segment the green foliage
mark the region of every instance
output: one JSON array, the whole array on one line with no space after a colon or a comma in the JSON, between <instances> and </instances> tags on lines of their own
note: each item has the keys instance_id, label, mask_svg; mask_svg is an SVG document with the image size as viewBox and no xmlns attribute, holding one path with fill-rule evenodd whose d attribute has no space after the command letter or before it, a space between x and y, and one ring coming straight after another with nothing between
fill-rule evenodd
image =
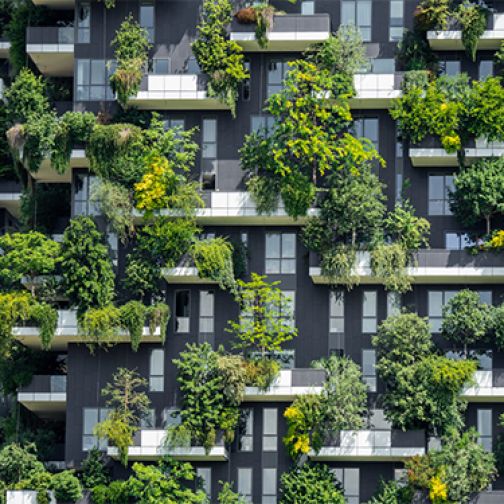
<instances>
[{"instance_id":1,"label":"green foliage","mask_svg":"<svg viewBox=\"0 0 504 504\"><path fill-rule=\"evenodd\" d=\"M239 418L239 397L232 397L226 394L228 390L236 390L236 385L229 389L230 377L223 374L221 366L222 362L218 353L214 351L207 342L201 345L191 344L186 344L186 350L180 353L180 358L172 360L178 370L177 379L183 396L182 407L180 414L182 422L178 428L179 432L168 433L168 443L174 445L180 438L180 428L192 443L204 447L207 453L215 443L218 431L224 431L226 441L232 441Z\"/></svg>"},{"instance_id":2,"label":"green foliage","mask_svg":"<svg viewBox=\"0 0 504 504\"><path fill-rule=\"evenodd\" d=\"M408 479L413 488L429 489L436 478L446 485L447 493L447 500L451 502L466 503L470 501L471 497L487 488L496 477L494 454L486 452L478 442L478 433L473 429L463 433L453 431L443 439L443 444L441 450L430 453L421 457L414 457L405 463L408 470Z\"/></svg>"},{"instance_id":3,"label":"green foliage","mask_svg":"<svg viewBox=\"0 0 504 504\"><path fill-rule=\"evenodd\" d=\"M153 335L159 326L161 343L164 344L166 339L167 325L171 315L170 307L166 304L162 302L158 302L154 304L147 307L147 314L149 323L148 323L150 334Z\"/></svg>"},{"instance_id":4,"label":"green foliage","mask_svg":"<svg viewBox=\"0 0 504 504\"><path fill-rule=\"evenodd\" d=\"M3 447L0 451L0 480L9 486L17 483L24 479L28 478L31 474L44 472L44 467L42 463L37 460L36 450L34 445L19 446L16 442Z\"/></svg>"},{"instance_id":5,"label":"green foliage","mask_svg":"<svg viewBox=\"0 0 504 504\"><path fill-rule=\"evenodd\" d=\"M248 265L249 253L247 244L240 239L232 242L233 252L232 260L233 262L233 270L234 278L243 278L248 270Z\"/></svg>"},{"instance_id":6,"label":"green foliage","mask_svg":"<svg viewBox=\"0 0 504 504\"><path fill-rule=\"evenodd\" d=\"M287 298L277 286L279 282L268 283L265 277L252 272L249 283L238 279L235 298L240 307L241 315L238 321L228 321L229 327L228 332L233 333L237 341L236 346L243 349L253 349L259 351L264 359L266 353L281 350L282 344L297 336L297 330L293 324L294 314L291 300Z\"/></svg>"},{"instance_id":7,"label":"green foliage","mask_svg":"<svg viewBox=\"0 0 504 504\"><path fill-rule=\"evenodd\" d=\"M380 324L377 335L372 341L377 350L377 362L376 369L386 388L386 392L383 397L383 404L387 418L397 428L406 429L425 428L430 432L441 434L448 432L452 427L459 428L463 425L463 411L466 404L458 397L464 385L470 382L477 367L477 362L470 360L455 361L435 354L432 339L427 321L412 313L403 313L388 318Z\"/></svg>"},{"instance_id":8,"label":"green foliage","mask_svg":"<svg viewBox=\"0 0 504 504\"><path fill-rule=\"evenodd\" d=\"M208 87L209 96L214 96L230 107L234 117L235 114L236 103L240 83L249 77L244 65L244 59L241 48L236 42L229 40L227 30L232 18L232 6L230 0L204 0L201 11L201 18L198 27L198 38L192 45L192 51L203 73L207 74L211 78Z\"/></svg>"},{"instance_id":9,"label":"green foliage","mask_svg":"<svg viewBox=\"0 0 504 504\"><path fill-rule=\"evenodd\" d=\"M126 265L123 283L125 289L131 297L135 298L142 299L150 295L161 296L161 291L159 286L160 272L159 266L148 257L134 251L126 256Z\"/></svg>"},{"instance_id":10,"label":"green foliage","mask_svg":"<svg viewBox=\"0 0 504 504\"><path fill-rule=\"evenodd\" d=\"M80 316L91 307L104 307L112 301L114 294L114 273L112 263L102 235L91 218L79 216L72 219L64 233L61 252L62 259L61 268L65 292L71 304L77 307Z\"/></svg>"},{"instance_id":11,"label":"green foliage","mask_svg":"<svg viewBox=\"0 0 504 504\"><path fill-rule=\"evenodd\" d=\"M281 367L280 363L276 360L272 359L248 359L245 364L246 382L247 386L252 386L257 387L262 390L267 390L279 374Z\"/></svg>"},{"instance_id":12,"label":"green foliage","mask_svg":"<svg viewBox=\"0 0 504 504\"><path fill-rule=\"evenodd\" d=\"M130 501L130 496L129 481L120 480L116 480L107 485L99 485L92 488L92 498L94 504L123 504Z\"/></svg>"},{"instance_id":13,"label":"green foliage","mask_svg":"<svg viewBox=\"0 0 504 504\"><path fill-rule=\"evenodd\" d=\"M98 448L92 448L87 454L86 458L83 461L81 467L82 472L81 474L82 484L85 489L92 489L100 485L108 485L110 481L110 474L108 469L107 469L103 454Z\"/></svg>"},{"instance_id":14,"label":"green foliage","mask_svg":"<svg viewBox=\"0 0 504 504\"><path fill-rule=\"evenodd\" d=\"M29 318L39 327L39 336L41 341L41 345L44 350L49 350L57 328L58 320L58 313L56 309L47 303L40 303L34 302L30 308Z\"/></svg>"},{"instance_id":15,"label":"green foliage","mask_svg":"<svg viewBox=\"0 0 504 504\"><path fill-rule=\"evenodd\" d=\"M446 30L448 26L448 22L450 15L450 0L421 0L415 13L416 19L416 23L424 30Z\"/></svg>"},{"instance_id":16,"label":"green foliage","mask_svg":"<svg viewBox=\"0 0 504 504\"><path fill-rule=\"evenodd\" d=\"M404 293L411 290L412 277L408 275L407 267L408 265L408 256L407 252L400 243L393 243L389 244L381 244L376 246L371 252L371 268L374 276L383 284L385 289L394 292Z\"/></svg>"},{"instance_id":17,"label":"green foliage","mask_svg":"<svg viewBox=\"0 0 504 504\"><path fill-rule=\"evenodd\" d=\"M268 39L267 35L273 23L274 15L276 11L275 7L266 2L251 6L254 12L256 25L255 36L256 40L261 49L267 48L268 44Z\"/></svg>"},{"instance_id":18,"label":"green foliage","mask_svg":"<svg viewBox=\"0 0 504 504\"><path fill-rule=\"evenodd\" d=\"M65 471L54 474L51 479L51 484L56 500L63 502L75 502L83 497L81 484L78 478L74 476L73 471Z\"/></svg>"},{"instance_id":19,"label":"green foliage","mask_svg":"<svg viewBox=\"0 0 504 504\"><path fill-rule=\"evenodd\" d=\"M297 504L301 502L304 504L317 504L321 503L334 504L343 504L346 502L340 482L336 478L334 474L327 465L318 463L312 463L308 462L300 466L295 466L281 476L280 500L281 504Z\"/></svg>"},{"instance_id":20,"label":"green foliage","mask_svg":"<svg viewBox=\"0 0 504 504\"><path fill-rule=\"evenodd\" d=\"M287 434L284 438L284 443L293 458L308 454L311 449L317 452L330 434L342 430L355 430L363 427L363 418L366 411L367 388L362 379L361 371L358 365L349 358L333 356L314 363L315 367L325 369L327 373L327 378L323 386L322 393L318 395L306 395L298 396L284 412L288 427Z\"/></svg>"},{"instance_id":21,"label":"green foliage","mask_svg":"<svg viewBox=\"0 0 504 504\"><path fill-rule=\"evenodd\" d=\"M415 212L414 208L409 201L405 201L400 204L396 204L393 211L388 213L384 221L384 227L387 235L395 242L399 243L406 252L414 252L424 246L427 247L429 243L428 239L430 231L430 222L424 218L415 216Z\"/></svg>"},{"instance_id":22,"label":"green foliage","mask_svg":"<svg viewBox=\"0 0 504 504\"><path fill-rule=\"evenodd\" d=\"M471 227L477 225L484 219L487 233L491 233L491 221L494 216L504 211L504 159L498 158L490 158L477 161L459 172L454 177L454 192L450 194L450 207L459 222L466 227Z\"/></svg>"},{"instance_id":23,"label":"green foliage","mask_svg":"<svg viewBox=\"0 0 504 504\"><path fill-rule=\"evenodd\" d=\"M169 504L173 503L202 504L207 503L207 497L204 491L200 489L193 490L191 484L196 478L195 471L190 463L186 463L180 462L166 458L158 462L158 465L147 465L136 463L132 466L134 474L128 481L128 486L133 497L135 497L138 504Z\"/></svg>"},{"instance_id":24,"label":"green foliage","mask_svg":"<svg viewBox=\"0 0 504 504\"><path fill-rule=\"evenodd\" d=\"M119 308L121 324L128 330L131 340L132 349L136 352L138 349L142 338L143 332L146 322L147 309L140 301L130 301Z\"/></svg>"},{"instance_id":25,"label":"green foliage","mask_svg":"<svg viewBox=\"0 0 504 504\"><path fill-rule=\"evenodd\" d=\"M327 249L321 256L321 274L328 279L331 285L343 285L349 290L358 285L360 280L355 268L357 256L357 249L349 245L337 245L332 248Z\"/></svg>"},{"instance_id":26,"label":"green foliage","mask_svg":"<svg viewBox=\"0 0 504 504\"><path fill-rule=\"evenodd\" d=\"M291 64L291 69L286 76L282 90L270 97L266 111L274 117L274 124L268 131L262 130L247 136L240 152L242 168L252 175L266 178L278 191L283 200L287 213L294 218L304 216L315 198L316 190L324 177L343 169L355 176L375 161L384 162L370 142L354 138L348 131L352 120L349 101L353 94L353 80L351 76L332 72L308 61L298 60ZM253 196L257 198L258 208L265 208L269 211L275 208L271 187L252 178L251 188ZM266 188L266 195L261 194Z\"/></svg>"},{"instance_id":27,"label":"green foliage","mask_svg":"<svg viewBox=\"0 0 504 504\"><path fill-rule=\"evenodd\" d=\"M34 282L36 276L53 274L59 259L60 249L60 245L39 232L32 231L25 233L8 233L0 237L0 248L3 252L0 256L0 278L5 285L12 285L19 284L22 278L27 277L30 281L32 286L31 290L34 297L36 293Z\"/></svg>"},{"instance_id":28,"label":"green foliage","mask_svg":"<svg viewBox=\"0 0 504 504\"><path fill-rule=\"evenodd\" d=\"M79 332L90 347L99 346L105 347L113 345L119 338L121 315L120 310L111 304L96 308L88 308L79 318Z\"/></svg>"},{"instance_id":29,"label":"green foliage","mask_svg":"<svg viewBox=\"0 0 504 504\"><path fill-rule=\"evenodd\" d=\"M416 29L412 31L405 29L402 40L397 45L396 57L399 67L403 69L407 72L412 71L422 71L435 72L437 65L437 59L431 49L426 37L425 33Z\"/></svg>"},{"instance_id":30,"label":"green foliage","mask_svg":"<svg viewBox=\"0 0 504 504\"><path fill-rule=\"evenodd\" d=\"M312 62L319 68L330 71L331 73L348 75L352 76L368 66L369 62L359 29L352 25L341 25L335 35L332 35L323 42L312 45L306 52L306 56L307 60Z\"/></svg>"},{"instance_id":31,"label":"green foliage","mask_svg":"<svg viewBox=\"0 0 504 504\"><path fill-rule=\"evenodd\" d=\"M476 54L478 41L485 31L487 23L487 17L491 10L482 2L474 2L470 0L464 0L459 6L455 14L457 21L461 24L462 30L462 41L467 53L471 58L473 62L476 60Z\"/></svg>"},{"instance_id":32,"label":"green foliage","mask_svg":"<svg viewBox=\"0 0 504 504\"><path fill-rule=\"evenodd\" d=\"M106 406L112 409L106 419L95 426L95 435L101 438L106 438L118 449L120 462L126 467L128 460L128 449L133 443L133 436L139 428L140 421L149 411L150 401L146 393L147 381L138 375L136 371L123 368L119 368L113 376L113 383L108 383L102 391L102 396L107 397Z\"/></svg>"},{"instance_id":33,"label":"green foliage","mask_svg":"<svg viewBox=\"0 0 504 504\"><path fill-rule=\"evenodd\" d=\"M456 345L462 345L467 355L467 346L480 342L488 335L492 322L492 314L491 307L481 302L478 292L465 289L456 294L443 308L443 319L441 329L442 335L448 340Z\"/></svg>"},{"instance_id":34,"label":"green foliage","mask_svg":"<svg viewBox=\"0 0 504 504\"><path fill-rule=\"evenodd\" d=\"M217 282L222 289L228 289L233 292L236 288L236 284L234 275L233 254L233 245L223 237L218 237L212 239L197 241L192 246L191 253L198 271L199 277L209 279Z\"/></svg>"},{"instance_id":35,"label":"green foliage","mask_svg":"<svg viewBox=\"0 0 504 504\"><path fill-rule=\"evenodd\" d=\"M232 488L233 484L229 482L225 482L219 481L219 484L222 486L218 496L218 504L245 504L247 503L246 499L239 494L233 491Z\"/></svg>"},{"instance_id":36,"label":"green foliage","mask_svg":"<svg viewBox=\"0 0 504 504\"><path fill-rule=\"evenodd\" d=\"M127 188L119 184L104 180L94 186L90 198L91 201L97 203L100 213L104 215L110 225L111 230L117 234L122 243L125 243L129 237L133 234L134 230L133 207L130 194Z\"/></svg>"},{"instance_id":37,"label":"green foliage","mask_svg":"<svg viewBox=\"0 0 504 504\"><path fill-rule=\"evenodd\" d=\"M377 492L367 504L411 504L414 494L414 490L409 486L404 486L394 480L386 481L381 480Z\"/></svg>"},{"instance_id":38,"label":"green foliage","mask_svg":"<svg viewBox=\"0 0 504 504\"><path fill-rule=\"evenodd\" d=\"M129 98L137 94L147 64L148 52L151 46L148 40L148 35L147 30L140 25L130 14L121 24L111 44L114 50L114 55L117 62L117 66L115 71L110 80L113 89L117 94L117 99L123 108L127 108Z\"/></svg>"}]
</instances>

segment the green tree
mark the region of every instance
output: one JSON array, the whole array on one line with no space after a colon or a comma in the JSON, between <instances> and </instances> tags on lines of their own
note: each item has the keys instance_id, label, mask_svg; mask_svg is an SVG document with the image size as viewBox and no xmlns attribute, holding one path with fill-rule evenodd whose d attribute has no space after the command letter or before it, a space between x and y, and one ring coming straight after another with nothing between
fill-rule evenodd
<instances>
[{"instance_id":1,"label":"green tree","mask_svg":"<svg viewBox=\"0 0 504 504\"><path fill-rule=\"evenodd\" d=\"M468 345L476 344L487 336L491 327L492 321L492 312L491 307L486 304L481 302L478 292L465 289L456 294L443 308L443 319L441 329L442 335L448 340L456 345L462 345L466 357Z\"/></svg>"},{"instance_id":2,"label":"green tree","mask_svg":"<svg viewBox=\"0 0 504 504\"><path fill-rule=\"evenodd\" d=\"M274 282L268 283L265 277L252 272L250 282L238 280L235 298L241 308L239 321L228 321L229 327L228 331L234 334L237 341L236 346L245 350L253 349L259 351L263 359L270 353L281 350L283 344L297 336L297 330L293 325L294 315L292 301L277 287L280 282Z\"/></svg>"},{"instance_id":3,"label":"green tree","mask_svg":"<svg viewBox=\"0 0 504 504\"><path fill-rule=\"evenodd\" d=\"M491 222L492 218L504 212L504 158L490 158L477 161L461 171L454 176L454 190L450 195L450 207L456 217L461 224L468 227L472 227L484 220L486 224L486 233L491 233Z\"/></svg>"},{"instance_id":4,"label":"green tree","mask_svg":"<svg viewBox=\"0 0 504 504\"><path fill-rule=\"evenodd\" d=\"M218 504L246 504L247 500L239 494L233 491L232 488L233 484L229 482L225 482L219 481L222 487L219 493L218 498Z\"/></svg>"},{"instance_id":5,"label":"green tree","mask_svg":"<svg viewBox=\"0 0 504 504\"><path fill-rule=\"evenodd\" d=\"M382 480L379 485L377 492L367 504L411 504L414 494L414 490L409 486L405 486L396 481L392 480L386 482Z\"/></svg>"},{"instance_id":6,"label":"green tree","mask_svg":"<svg viewBox=\"0 0 504 504\"><path fill-rule=\"evenodd\" d=\"M110 474L107 468L103 453L98 448L92 448L88 453L81 466L82 471L81 476L83 487L90 490L99 485L107 485L110 481Z\"/></svg>"},{"instance_id":7,"label":"green tree","mask_svg":"<svg viewBox=\"0 0 504 504\"><path fill-rule=\"evenodd\" d=\"M23 446L13 443L3 447L0 451L0 480L8 485L13 485L24 479L28 478L31 474L45 472L44 465L37 458L36 449L33 444Z\"/></svg>"},{"instance_id":8,"label":"green tree","mask_svg":"<svg viewBox=\"0 0 504 504\"><path fill-rule=\"evenodd\" d=\"M64 233L61 251L61 268L65 292L72 304L77 306L78 312L81 316L88 309L92 307L104 307L112 301L114 294L114 283L115 277L108 249L104 242L103 236L98 230L94 222L90 217L79 216L72 219Z\"/></svg>"},{"instance_id":9,"label":"green tree","mask_svg":"<svg viewBox=\"0 0 504 504\"><path fill-rule=\"evenodd\" d=\"M327 465L318 463L306 463L302 465L294 467L281 476L280 501L281 504L319 504L323 503L332 504L345 504L345 499L340 482L336 478L334 474Z\"/></svg>"},{"instance_id":10,"label":"green tree","mask_svg":"<svg viewBox=\"0 0 504 504\"><path fill-rule=\"evenodd\" d=\"M74 475L73 471L67 470L53 475L51 479L51 486L54 491L55 498L60 502L71 502L75 503L83 497L81 484L78 478Z\"/></svg>"},{"instance_id":11,"label":"green tree","mask_svg":"<svg viewBox=\"0 0 504 504\"><path fill-rule=\"evenodd\" d=\"M0 237L0 248L3 252L0 256L0 278L8 285L19 283L24 277L28 277L31 293L35 298L36 292L35 276L53 274L59 260L60 246L58 243L48 238L40 232L32 231L26 233L20 233L6 234Z\"/></svg>"},{"instance_id":12,"label":"green tree","mask_svg":"<svg viewBox=\"0 0 504 504\"><path fill-rule=\"evenodd\" d=\"M113 376L112 383L108 383L102 391L102 396L107 397L106 404L111 410L106 419L95 426L95 434L101 438L107 438L118 448L120 461L126 466L128 459L128 448L132 445L134 433L139 429L141 420L148 412L150 401L146 393L147 381L138 375L136 371L123 368L119 368Z\"/></svg>"},{"instance_id":13,"label":"green tree","mask_svg":"<svg viewBox=\"0 0 504 504\"><path fill-rule=\"evenodd\" d=\"M129 490L131 495L137 499L138 504L165 504L182 503L203 504L207 502L207 497L204 491L200 489L194 490L191 487L191 482L195 481L196 477L195 471L191 464L179 462L168 458L159 461L157 465L146 465L138 463L133 464L132 468L134 473L128 481Z\"/></svg>"}]
</instances>

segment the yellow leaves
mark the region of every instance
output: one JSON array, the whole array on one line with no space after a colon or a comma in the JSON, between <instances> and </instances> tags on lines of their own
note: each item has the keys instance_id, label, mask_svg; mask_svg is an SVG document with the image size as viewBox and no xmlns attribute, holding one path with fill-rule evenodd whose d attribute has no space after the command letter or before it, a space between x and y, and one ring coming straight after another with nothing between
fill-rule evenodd
<instances>
[{"instance_id":1,"label":"yellow leaves","mask_svg":"<svg viewBox=\"0 0 504 504\"><path fill-rule=\"evenodd\" d=\"M492 248L503 248L504 246L504 230L499 230L491 239L488 243L488 246Z\"/></svg>"},{"instance_id":2,"label":"yellow leaves","mask_svg":"<svg viewBox=\"0 0 504 504\"><path fill-rule=\"evenodd\" d=\"M444 112L448 109L448 105L446 103L442 103L440 106L440 110L443 112Z\"/></svg>"},{"instance_id":3,"label":"yellow leaves","mask_svg":"<svg viewBox=\"0 0 504 504\"><path fill-rule=\"evenodd\" d=\"M429 498L433 504L437 504L439 503L446 502L448 497L447 484L443 482L440 476L436 475L431 478L429 484Z\"/></svg>"},{"instance_id":4,"label":"yellow leaves","mask_svg":"<svg viewBox=\"0 0 504 504\"><path fill-rule=\"evenodd\" d=\"M167 159L157 155L153 155L148 158L147 163L147 168L140 182L136 183L134 187L137 208L149 211L165 207L169 180L173 174L172 170Z\"/></svg>"},{"instance_id":5,"label":"yellow leaves","mask_svg":"<svg viewBox=\"0 0 504 504\"><path fill-rule=\"evenodd\" d=\"M302 416L300 410L295 406L290 406L285 410L284 415L284 416L287 420L294 421L298 419Z\"/></svg>"}]
</instances>

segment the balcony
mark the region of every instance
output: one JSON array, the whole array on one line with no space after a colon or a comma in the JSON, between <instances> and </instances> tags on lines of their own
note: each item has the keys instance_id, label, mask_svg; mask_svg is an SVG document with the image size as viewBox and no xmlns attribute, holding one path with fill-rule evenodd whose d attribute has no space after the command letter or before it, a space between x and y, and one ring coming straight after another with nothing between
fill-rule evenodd
<instances>
[{"instance_id":1,"label":"balcony","mask_svg":"<svg viewBox=\"0 0 504 504\"><path fill-rule=\"evenodd\" d=\"M374 430L342 431L320 449L319 453L311 452L309 456L312 460L319 461L364 461L375 462L379 461L398 462L403 461L413 456L425 454L426 437L424 431L409 431L393 430Z\"/></svg>"},{"instance_id":2,"label":"balcony","mask_svg":"<svg viewBox=\"0 0 504 504\"><path fill-rule=\"evenodd\" d=\"M264 390L257 387L246 387L244 397L244 401L253 402L281 401L289 402L294 400L296 396L310 394L319 394L326 379L326 374L325 370L319 369L292 369L288 370L281 370L279 375L268 389Z\"/></svg>"},{"instance_id":3,"label":"balcony","mask_svg":"<svg viewBox=\"0 0 504 504\"><path fill-rule=\"evenodd\" d=\"M0 39L0 59L8 59L9 57L10 46L11 46L10 42L4 39Z\"/></svg>"},{"instance_id":4,"label":"balcony","mask_svg":"<svg viewBox=\"0 0 504 504\"><path fill-rule=\"evenodd\" d=\"M490 27L484 32L480 38L477 46L478 50L496 50L500 48L501 43L504 39L504 13L497 13L490 17ZM429 31L427 34L428 41L432 49L442 51L463 50L465 49L462 42L462 32L458 29L453 30L439 31Z\"/></svg>"},{"instance_id":5,"label":"balcony","mask_svg":"<svg viewBox=\"0 0 504 504\"><path fill-rule=\"evenodd\" d=\"M46 6L50 9L56 9L60 10L69 9L73 9L75 6L75 0L32 0L34 5L42 6Z\"/></svg>"},{"instance_id":6,"label":"balcony","mask_svg":"<svg viewBox=\"0 0 504 504\"><path fill-rule=\"evenodd\" d=\"M403 73L380 74L368 73L366 74L356 74L354 77L354 85L356 92L356 97L350 100L351 109L389 109L393 100L401 96L401 85L403 78Z\"/></svg>"},{"instance_id":7,"label":"balcony","mask_svg":"<svg viewBox=\"0 0 504 504\"><path fill-rule=\"evenodd\" d=\"M17 181L5 180L0 180L0 208L6 208L9 212L11 214L16 217L20 217L21 201L21 196L22 188L21 183Z\"/></svg>"},{"instance_id":8,"label":"balcony","mask_svg":"<svg viewBox=\"0 0 504 504\"><path fill-rule=\"evenodd\" d=\"M42 416L53 416L66 410L67 392L67 377L64 375L34 375L31 383L27 386L20 389L17 395L17 400L29 410Z\"/></svg>"},{"instance_id":9,"label":"balcony","mask_svg":"<svg viewBox=\"0 0 504 504\"><path fill-rule=\"evenodd\" d=\"M504 255L494 253L479 253L473 256L464 250L429 249L420 251L414 256L415 266L408 267L408 273L413 279L413 283L420 284L434 284L438 283L457 284L486 283L501 283L504 279ZM370 264L370 252L358 252L354 271L362 284L380 284L380 280L373 276ZM309 274L314 284L329 284L329 278L322 276L319 259L316 254L310 253L310 261Z\"/></svg>"},{"instance_id":10,"label":"balcony","mask_svg":"<svg viewBox=\"0 0 504 504\"><path fill-rule=\"evenodd\" d=\"M268 51L275 52L279 51L288 52L301 52L305 50L312 44L317 42L321 42L328 39L330 35L330 16L326 14L305 15L293 14L275 15L273 21L271 28L267 34L268 44L265 48L261 48L257 42L255 35L256 24L242 24L233 19L231 26L230 39L236 42L246 52L263 52Z\"/></svg>"},{"instance_id":11,"label":"balcony","mask_svg":"<svg viewBox=\"0 0 504 504\"><path fill-rule=\"evenodd\" d=\"M147 74L142 80L140 90L137 95L129 99L129 104L141 110L230 110L229 106L214 98L208 96L207 90L207 77L200 74L175 74L159 75Z\"/></svg>"},{"instance_id":12,"label":"balcony","mask_svg":"<svg viewBox=\"0 0 504 504\"><path fill-rule=\"evenodd\" d=\"M165 456L169 456L179 460L193 462L203 461L208 462L219 462L228 460L228 452L223 444L218 444L212 447L207 455L203 446L194 446L170 448L165 446L166 434L166 430L142 429L135 434L134 439L134 445L129 447L128 452L128 458L132 461L153 461L158 460ZM118 452L117 448L112 446L107 448L107 455L113 458L118 458Z\"/></svg>"},{"instance_id":13,"label":"balcony","mask_svg":"<svg viewBox=\"0 0 504 504\"><path fill-rule=\"evenodd\" d=\"M428 138L418 145L409 149L409 155L412 165L416 167L458 167L457 153L447 153L438 140L434 138ZM465 164L468 165L479 159L487 157L499 157L504 155L504 142L489 142L484 139L477 139L471 141L469 145L465 150Z\"/></svg>"},{"instance_id":14,"label":"balcony","mask_svg":"<svg viewBox=\"0 0 504 504\"><path fill-rule=\"evenodd\" d=\"M55 335L51 347L54 350L63 350L67 349L69 343L82 343L86 341L84 337L79 332L77 320L77 313L73 310L58 310L58 323ZM19 326L13 328L13 336L21 343L31 348L37 349L41 349L40 333L38 327L28 326ZM157 328L154 335L150 335L149 329L145 326L142 341L143 342L159 342L160 330ZM114 342L130 342L129 334L123 332L114 339Z\"/></svg>"},{"instance_id":15,"label":"balcony","mask_svg":"<svg viewBox=\"0 0 504 504\"><path fill-rule=\"evenodd\" d=\"M38 504L38 492L34 490L6 490L6 504ZM49 504L56 504L56 500L52 491L49 494Z\"/></svg>"},{"instance_id":16,"label":"balcony","mask_svg":"<svg viewBox=\"0 0 504 504\"><path fill-rule=\"evenodd\" d=\"M472 386L466 387L462 393L462 398L470 402L504 402L504 369L492 369L494 370L476 371L474 378L475 384Z\"/></svg>"},{"instance_id":17,"label":"balcony","mask_svg":"<svg viewBox=\"0 0 504 504\"><path fill-rule=\"evenodd\" d=\"M64 77L71 77L74 73L74 27L28 27L26 35L26 51L38 68L41 73L47 76Z\"/></svg>"},{"instance_id":18,"label":"balcony","mask_svg":"<svg viewBox=\"0 0 504 504\"><path fill-rule=\"evenodd\" d=\"M187 253L181 260L177 266L172 268L162 268L161 272L161 276L164 277L167 282L173 284L217 284L217 282L213 280L200 277L197 267L194 264L192 257Z\"/></svg>"},{"instance_id":19,"label":"balcony","mask_svg":"<svg viewBox=\"0 0 504 504\"><path fill-rule=\"evenodd\" d=\"M72 179L72 170L68 169L62 174L58 173L52 166L50 159L45 158L42 162L37 172L31 172L30 174L32 178L39 182L50 183L71 183ZM73 149L71 153L70 163L69 164L70 168L89 168L89 161L86 156L84 149Z\"/></svg>"}]
</instances>

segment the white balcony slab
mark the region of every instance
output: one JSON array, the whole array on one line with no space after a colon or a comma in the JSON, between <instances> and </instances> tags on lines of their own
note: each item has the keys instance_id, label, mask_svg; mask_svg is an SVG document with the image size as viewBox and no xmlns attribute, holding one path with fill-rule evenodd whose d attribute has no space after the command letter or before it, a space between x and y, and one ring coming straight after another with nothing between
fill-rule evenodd
<instances>
[{"instance_id":1,"label":"white balcony slab","mask_svg":"<svg viewBox=\"0 0 504 504\"><path fill-rule=\"evenodd\" d=\"M187 284L217 284L216 281L200 277L197 267L179 266L181 267L167 268L163 268L161 272L162 275L168 283Z\"/></svg>"},{"instance_id":2,"label":"white balcony slab","mask_svg":"<svg viewBox=\"0 0 504 504\"><path fill-rule=\"evenodd\" d=\"M37 496L38 492L31 490L6 490L6 504L38 504ZM56 504L56 500L54 496L53 492L49 492L49 504Z\"/></svg>"},{"instance_id":3,"label":"white balcony slab","mask_svg":"<svg viewBox=\"0 0 504 504\"><path fill-rule=\"evenodd\" d=\"M10 42L6 41L0 41L0 59L8 59L11 45Z\"/></svg>"},{"instance_id":4,"label":"white balcony slab","mask_svg":"<svg viewBox=\"0 0 504 504\"><path fill-rule=\"evenodd\" d=\"M267 34L268 43L265 47L261 47L257 41L254 32L230 32L230 39L234 41L246 52L301 52L305 50L312 44L325 41L330 37L329 32L316 31L312 32L307 31L275 32L274 31Z\"/></svg>"},{"instance_id":5,"label":"white balcony slab","mask_svg":"<svg viewBox=\"0 0 504 504\"><path fill-rule=\"evenodd\" d=\"M178 460L194 462L200 461L215 462L228 461L228 452L224 446L213 446L207 454L203 447L175 447L173 448L165 446L166 434L166 430L150 430L146 429L140 431L140 444L137 446L130 446L128 449L128 458L132 461L154 461L166 456L170 456ZM117 448L112 446L107 448L107 454L113 458L118 458L118 452Z\"/></svg>"},{"instance_id":6,"label":"white balcony slab","mask_svg":"<svg viewBox=\"0 0 504 504\"><path fill-rule=\"evenodd\" d=\"M366 74L356 74L354 77L354 85L356 92L356 96L350 100L352 109L388 109L391 105L393 100L399 98L402 93L398 86L395 74L377 74L370 73Z\"/></svg>"},{"instance_id":7,"label":"white balcony slab","mask_svg":"<svg viewBox=\"0 0 504 504\"><path fill-rule=\"evenodd\" d=\"M89 160L86 156L84 149L72 149L69 164L69 168L63 173L58 173L51 164L50 159L44 159L41 163L38 171L30 173L33 178L39 182L52 183L71 183L72 179L72 168L89 168L90 165Z\"/></svg>"},{"instance_id":8,"label":"white balcony slab","mask_svg":"<svg viewBox=\"0 0 504 504\"><path fill-rule=\"evenodd\" d=\"M33 61L41 73L47 76L64 77L72 77L74 73L74 44L55 44L45 43L43 44L26 44L26 51Z\"/></svg>"},{"instance_id":9,"label":"white balcony slab","mask_svg":"<svg viewBox=\"0 0 504 504\"><path fill-rule=\"evenodd\" d=\"M67 349L69 343L82 343L86 342L85 338L80 334L78 328L76 311L72 310L58 310L58 324L52 344L51 348L54 350L63 350ZM23 326L18 326L13 328L13 335L18 341L31 348L37 349L41 349L40 332L37 327ZM145 327L143 333L142 342L160 342L160 330L158 327L154 334L150 335L149 328ZM114 342L122 342L126 343L130 341L129 334L122 332L114 340Z\"/></svg>"},{"instance_id":10,"label":"white balcony slab","mask_svg":"<svg viewBox=\"0 0 504 504\"><path fill-rule=\"evenodd\" d=\"M35 413L54 413L66 411L67 396L66 392L58 392L54 393L48 392L18 392L17 399L19 403L23 404L26 408Z\"/></svg>"},{"instance_id":11,"label":"white balcony slab","mask_svg":"<svg viewBox=\"0 0 504 504\"><path fill-rule=\"evenodd\" d=\"M464 46L462 42L462 34L461 30L447 30L445 31L429 31L427 34L427 39L432 49L440 51L465 50ZM496 13L494 16L493 30L486 30L478 40L477 50L496 50L500 48L501 43L504 39L504 13Z\"/></svg>"},{"instance_id":12,"label":"white balcony slab","mask_svg":"<svg viewBox=\"0 0 504 504\"><path fill-rule=\"evenodd\" d=\"M458 167L458 162L457 153L448 153L442 148L409 148L409 155L412 165L416 167ZM500 157L504 155L504 145L501 143L494 143L465 149L465 164L470 164L476 160L488 157Z\"/></svg>"},{"instance_id":13,"label":"white balcony slab","mask_svg":"<svg viewBox=\"0 0 504 504\"><path fill-rule=\"evenodd\" d=\"M504 402L504 387L493 386L493 371L484 371L480 370L475 372L474 379L475 384L465 388L462 393L462 398L467 400L469 402Z\"/></svg>"},{"instance_id":14,"label":"white balcony slab","mask_svg":"<svg viewBox=\"0 0 504 504\"><path fill-rule=\"evenodd\" d=\"M21 192L7 192L5 193L0 193L0 208L6 208L12 215L16 217L20 217L21 209Z\"/></svg>"},{"instance_id":15,"label":"white balcony slab","mask_svg":"<svg viewBox=\"0 0 504 504\"><path fill-rule=\"evenodd\" d=\"M32 0L34 5L45 6L51 9L61 9L59 10L67 9L71 9L75 7L75 0Z\"/></svg>"}]
</instances>

